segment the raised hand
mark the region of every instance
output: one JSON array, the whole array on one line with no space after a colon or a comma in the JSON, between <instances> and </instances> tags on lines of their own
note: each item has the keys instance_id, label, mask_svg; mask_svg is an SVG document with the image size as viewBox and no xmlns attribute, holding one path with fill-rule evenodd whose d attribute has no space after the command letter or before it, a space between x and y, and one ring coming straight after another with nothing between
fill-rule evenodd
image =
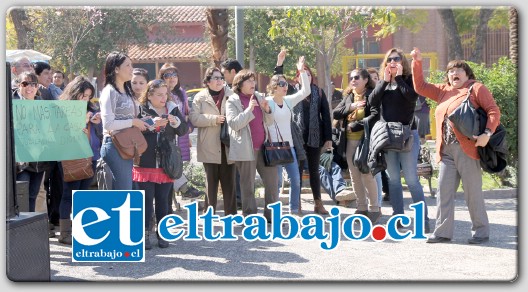
<instances>
[{"instance_id":1,"label":"raised hand","mask_svg":"<svg viewBox=\"0 0 528 292\"><path fill-rule=\"evenodd\" d=\"M396 66L397 69L396 76L401 76L403 71L403 67L399 62Z\"/></svg>"},{"instance_id":2,"label":"raised hand","mask_svg":"<svg viewBox=\"0 0 528 292\"><path fill-rule=\"evenodd\" d=\"M296 65L297 65L297 68L299 72L304 72L305 57L304 56L300 56L298 61Z\"/></svg>"},{"instance_id":3,"label":"raised hand","mask_svg":"<svg viewBox=\"0 0 528 292\"><path fill-rule=\"evenodd\" d=\"M413 49L410 54L412 56L413 60L420 61L422 61L421 51L417 47L413 47Z\"/></svg>"},{"instance_id":4,"label":"raised hand","mask_svg":"<svg viewBox=\"0 0 528 292\"><path fill-rule=\"evenodd\" d=\"M281 50L278 55L277 58L277 62L276 66L282 66L286 56L287 50L285 49L281 49Z\"/></svg>"},{"instance_id":5,"label":"raised hand","mask_svg":"<svg viewBox=\"0 0 528 292\"><path fill-rule=\"evenodd\" d=\"M387 64L384 70L384 76L383 78L385 82L390 82L391 78L391 69L390 64Z\"/></svg>"}]
</instances>

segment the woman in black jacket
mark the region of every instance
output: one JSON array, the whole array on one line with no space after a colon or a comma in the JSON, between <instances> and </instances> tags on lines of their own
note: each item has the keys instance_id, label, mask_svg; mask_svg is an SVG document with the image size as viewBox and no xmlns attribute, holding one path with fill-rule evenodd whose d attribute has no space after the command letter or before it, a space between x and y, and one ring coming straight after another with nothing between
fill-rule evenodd
<instances>
[{"instance_id":1,"label":"woman in black jacket","mask_svg":"<svg viewBox=\"0 0 528 292\"><path fill-rule=\"evenodd\" d=\"M310 186L313 194L314 202L314 212L320 214L325 215L329 213L324 207L321 200L319 168L319 164L322 146L326 150L331 152L332 146L332 137L330 111L328 101L324 92L313 82L313 75L309 67L305 63L304 68L310 81L310 86L311 92L298 104L293 109L295 115L299 115L296 120L300 120L303 126L302 134L304 141L304 146L307 158L310 180ZM300 161L300 174L302 175L304 161ZM300 77L300 73L297 69L296 80L298 81ZM300 83L296 86L300 89Z\"/></svg>"},{"instance_id":2,"label":"woman in black jacket","mask_svg":"<svg viewBox=\"0 0 528 292\"><path fill-rule=\"evenodd\" d=\"M391 48L386 54L385 59L380 66L381 80L369 96L368 101L373 107L380 107L380 120L384 122L400 122L404 125L411 125L413 143L410 152L399 152L392 150L384 151L385 158L387 165L387 173L389 177L389 186L390 200L393 210L393 215L400 214L404 214L403 190L401 180L401 170L402 170L414 203L423 201L425 205L425 232L429 234L429 221L427 209L425 202L423 189L417 174L417 163L420 146L420 142L416 125L414 122L414 111L418 95L414 90L411 71L409 64L402 50L395 48Z\"/></svg>"},{"instance_id":3,"label":"woman in black jacket","mask_svg":"<svg viewBox=\"0 0 528 292\"><path fill-rule=\"evenodd\" d=\"M152 226L150 226L153 212L153 204L155 198L155 206L156 222L159 222L162 218L168 214L168 202L171 198L170 192L174 179L168 176L162 168L160 163L162 154L159 150L160 141L164 138L172 143L176 141L176 135L181 136L187 133L188 129L188 125L174 102L168 100L168 85L162 80L153 80L148 83L147 90L139 99L140 105L140 112L138 117L152 125L143 133L148 145L147 149L141 156L139 165L133 167L133 181L138 182L139 188L145 191L145 249L151 249L151 245L149 237ZM163 248L168 247L168 242L162 239L158 236L158 247Z\"/></svg>"},{"instance_id":4,"label":"woman in black jacket","mask_svg":"<svg viewBox=\"0 0 528 292\"><path fill-rule=\"evenodd\" d=\"M364 133L364 123L363 119L372 115L377 116L377 109L371 107L367 100L369 95L375 87L375 83L366 69L356 69L350 72L350 81L349 85L344 92L345 96L333 111L333 117L338 120L342 120L342 124L345 131L341 136L340 145L345 145L346 158L353 188L357 198L357 209L355 213L364 215L369 217L374 225L381 215L378 197L378 190L376 182L369 170L367 173L362 173L353 163L354 154ZM347 200L351 198L340 198L338 194L336 200Z\"/></svg>"}]
</instances>

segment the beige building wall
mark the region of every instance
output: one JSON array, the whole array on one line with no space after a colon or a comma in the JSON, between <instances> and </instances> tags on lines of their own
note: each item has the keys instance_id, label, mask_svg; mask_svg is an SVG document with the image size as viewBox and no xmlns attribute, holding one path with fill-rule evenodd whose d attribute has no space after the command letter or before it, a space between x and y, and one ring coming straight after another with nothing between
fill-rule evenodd
<instances>
[{"instance_id":1,"label":"beige building wall","mask_svg":"<svg viewBox=\"0 0 528 292\"><path fill-rule=\"evenodd\" d=\"M443 24L440 16L436 9L424 10L428 15L428 21L421 30L415 33L410 32L407 28L401 28L399 32L395 33L393 37L394 46L403 49L406 54L411 52L414 47L418 47L423 52L436 52L438 56L438 69L443 70L448 63L447 56L447 46L445 33L443 28ZM426 62L424 65L424 70L428 70L430 64Z\"/></svg>"}]
</instances>

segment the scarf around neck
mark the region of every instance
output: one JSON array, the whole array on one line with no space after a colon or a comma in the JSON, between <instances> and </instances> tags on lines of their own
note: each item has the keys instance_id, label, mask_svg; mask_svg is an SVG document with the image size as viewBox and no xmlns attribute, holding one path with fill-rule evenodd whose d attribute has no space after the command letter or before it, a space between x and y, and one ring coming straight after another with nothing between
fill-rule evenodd
<instances>
[{"instance_id":1,"label":"scarf around neck","mask_svg":"<svg viewBox=\"0 0 528 292\"><path fill-rule=\"evenodd\" d=\"M318 87L312 84L311 87L311 92L310 105L309 118L308 135L308 139L307 144L309 147L318 148L320 143L320 138L319 115L319 99L320 99Z\"/></svg>"}]
</instances>

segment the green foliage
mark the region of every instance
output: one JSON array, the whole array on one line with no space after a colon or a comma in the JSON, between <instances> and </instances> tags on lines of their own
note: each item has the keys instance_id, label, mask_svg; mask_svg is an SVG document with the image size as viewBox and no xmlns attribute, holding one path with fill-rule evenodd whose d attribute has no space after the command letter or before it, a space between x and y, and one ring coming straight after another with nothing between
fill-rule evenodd
<instances>
[{"instance_id":1,"label":"green foliage","mask_svg":"<svg viewBox=\"0 0 528 292\"><path fill-rule=\"evenodd\" d=\"M61 69L68 74L79 74L90 75L89 72L96 72L100 70L108 53L115 50L124 50L128 45L147 43L147 37L145 28L154 23L157 18L149 10L129 8L104 8L86 6L81 8L61 7L28 9L28 14L33 25L35 42L35 48L53 57L50 64L55 68Z\"/></svg>"},{"instance_id":2,"label":"green foliage","mask_svg":"<svg viewBox=\"0 0 528 292\"><path fill-rule=\"evenodd\" d=\"M185 161L184 164L183 169L184 169L183 173L188 180L188 185L190 185L196 188L196 189L204 191L206 186L205 171L204 171L202 163L196 163Z\"/></svg>"},{"instance_id":3,"label":"green foliage","mask_svg":"<svg viewBox=\"0 0 528 292\"><path fill-rule=\"evenodd\" d=\"M516 166L518 162L518 88L517 69L511 60L506 57L501 57L498 62L494 64L489 68L482 64L469 63L477 79L484 84L491 92L501 112L501 123L506 127L507 133L508 143L510 154L509 165Z\"/></svg>"},{"instance_id":4,"label":"green foliage","mask_svg":"<svg viewBox=\"0 0 528 292\"><path fill-rule=\"evenodd\" d=\"M488 7L473 7L475 8L452 9L455 16L455 18L459 35L470 35L471 37L462 41L466 44L473 45L476 39L474 33L475 35L475 29L479 23L480 15L480 9L491 9ZM508 27L508 7L499 7L494 9L491 17L488 22L488 28L495 30L502 28Z\"/></svg>"},{"instance_id":5,"label":"green foliage","mask_svg":"<svg viewBox=\"0 0 528 292\"><path fill-rule=\"evenodd\" d=\"M308 47L300 45L296 39L290 38L283 35L279 35L273 39L267 34L272 27L273 18L277 18L286 17L286 9L265 9L255 8L244 10L244 30L245 42L244 49L245 67L248 67L250 55L249 49L251 45L254 49L255 63L255 70L260 73L268 75L272 75L276 63L277 55L283 47L288 50L287 56L284 62L284 72L287 77L293 77L295 74L295 64L300 56L304 55L308 63L311 65L315 63L315 52ZM228 55L231 57L235 57L234 42L229 42ZM230 32L234 32L235 28L234 21L230 22ZM234 11L230 11L233 17L229 19L234 20ZM231 35L230 39L234 39L234 35Z\"/></svg>"}]
</instances>

